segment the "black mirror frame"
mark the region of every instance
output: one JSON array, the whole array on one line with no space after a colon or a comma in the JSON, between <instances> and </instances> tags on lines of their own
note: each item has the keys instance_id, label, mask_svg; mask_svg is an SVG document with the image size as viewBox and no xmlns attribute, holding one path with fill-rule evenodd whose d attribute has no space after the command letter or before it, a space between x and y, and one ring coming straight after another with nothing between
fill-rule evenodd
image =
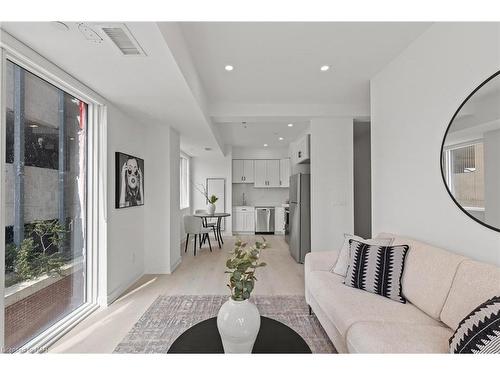
<instances>
[{"instance_id":1,"label":"black mirror frame","mask_svg":"<svg viewBox=\"0 0 500 375\"><path fill-rule=\"evenodd\" d=\"M445 141L448 134L450 128L454 120L462 108L474 94L490 81L496 77L500 75L500 70L493 74L484 81L468 95L458 108L451 119L445 132L441 146L440 153L439 157L440 157L441 176L444 184L449 195L453 201L467 216L475 221L480 224L496 232L500 232L500 228L497 228L482 221L476 218L469 213L460 205L451 192L446 180L443 163L443 154Z\"/></svg>"}]
</instances>

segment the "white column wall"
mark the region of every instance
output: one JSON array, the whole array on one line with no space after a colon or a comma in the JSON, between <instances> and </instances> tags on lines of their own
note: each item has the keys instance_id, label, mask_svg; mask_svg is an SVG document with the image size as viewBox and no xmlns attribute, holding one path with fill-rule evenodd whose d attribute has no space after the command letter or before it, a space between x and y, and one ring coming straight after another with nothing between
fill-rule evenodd
<instances>
[{"instance_id":1,"label":"white column wall","mask_svg":"<svg viewBox=\"0 0 500 375\"><path fill-rule=\"evenodd\" d=\"M145 178L147 187L149 175L149 161L145 153L146 143L143 135L147 130L147 125L139 123L133 120L116 107L108 105L107 164L108 180L107 185L108 227L107 240L107 270L108 302L113 301L144 273L144 244L145 230L144 226L145 212L145 206L141 206L119 209L115 209L115 152L121 152L136 156L145 160ZM148 198L146 190L146 203Z\"/></svg>"},{"instance_id":2,"label":"white column wall","mask_svg":"<svg viewBox=\"0 0 500 375\"><path fill-rule=\"evenodd\" d=\"M310 166L311 180L311 251L320 251L339 250L342 245L345 233L353 233L354 228L353 209L353 118L318 118L311 121L311 162Z\"/></svg>"},{"instance_id":3,"label":"white column wall","mask_svg":"<svg viewBox=\"0 0 500 375\"><path fill-rule=\"evenodd\" d=\"M171 272L173 264L171 264L171 252L177 252L179 247L179 219L180 214L179 199L179 136L177 132L168 126L160 125L151 125L148 130L146 137L146 153L145 168L147 175L145 179L145 219L144 223L145 269L145 274L167 274ZM172 247L172 242L177 239L176 246Z\"/></svg>"}]
</instances>

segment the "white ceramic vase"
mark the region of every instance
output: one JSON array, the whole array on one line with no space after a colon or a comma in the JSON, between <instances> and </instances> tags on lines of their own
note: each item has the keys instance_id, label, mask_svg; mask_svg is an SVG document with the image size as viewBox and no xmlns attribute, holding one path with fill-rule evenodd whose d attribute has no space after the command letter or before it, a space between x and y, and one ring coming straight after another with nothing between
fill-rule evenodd
<instances>
[{"instance_id":1,"label":"white ceramic vase","mask_svg":"<svg viewBox=\"0 0 500 375\"><path fill-rule=\"evenodd\" d=\"M210 202L207 206L207 210L208 214L213 215L215 212L216 208L215 204L211 203Z\"/></svg>"},{"instance_id":2,"label":"white ceramic vase","mask_svg":"<svg viewBox=\"0 0 500 375\"><path fill-rule=\"evenodd\" d=\"M219 311L217 318L217 325L222 341L225 353L251 353L258 333L260 328L260 315L256 306L247 300L243 301L235 301L231 298L224 303Z\"/></svg>"}]
</instances>

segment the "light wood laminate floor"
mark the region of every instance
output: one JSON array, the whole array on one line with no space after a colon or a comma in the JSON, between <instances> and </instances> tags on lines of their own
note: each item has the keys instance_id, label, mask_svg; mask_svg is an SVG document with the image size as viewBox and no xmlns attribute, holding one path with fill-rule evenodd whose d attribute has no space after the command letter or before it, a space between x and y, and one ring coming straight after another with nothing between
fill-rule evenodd
<instances>
[{"instance_id":1,"label":"light wood laminate floor","mask_svg":"<svg viewBox=\"0 0 500 375\"><path fill-rule=\"evenodd\" d=\"M136 284L132 286L116 301L105 309L99 310L82 322L52 346L49 351L55 353L111 353L156 298L160 295L195 295L228 294L227 277L224 273L226 260L229 252L233 249L236 237L227 237L221 250L215 245L211 254L207 244L194 258L191 243L186 254L182 251L182 262L171 275L145 275ZM270 247L262 252L261 260L267 263L267 267L259 268L256 274L258 279L253 293L263 295L304 295L304 274L303 265L296 263L290 255L288 247L282 236L265 236ZM261 238L254 236L240 236L250 243ZM216 243L212 235L212 244Z\"/></svg>"}]
</instances>

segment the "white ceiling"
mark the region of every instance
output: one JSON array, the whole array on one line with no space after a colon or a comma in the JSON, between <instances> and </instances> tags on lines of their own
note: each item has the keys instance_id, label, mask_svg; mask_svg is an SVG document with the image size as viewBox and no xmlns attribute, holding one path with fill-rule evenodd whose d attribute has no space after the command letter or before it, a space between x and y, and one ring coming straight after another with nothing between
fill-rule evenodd
<instances>
[{"instance_id":1,"label":"white ceiling","mask_svg":"<svg viewBox=\"0 0 500 375\"><path fill-rule=\"evenodd\" d=\"M7 22L0 25L4 30L70 74L136 119L142 122L160 125L169 125L177 129L181 134L181 147L195 154L205 147L218 148L216 138L175 60L157 24L150 22L140 22L126 23L129 29L146 53L147 57L123 57L107 38L100 45L87 40L79 31L77 23L67 23L70 31L61 31L48 22L21 22L11 23ZM88 23L95 31L99 23Z\"/></svg>"},{"instance_id":2,"label":"white ceiling","mask_svg":"<svg viewBox=\"0 0 500 375\"><path fill-rule=\"evenodd\" d=\"M304 105L308 104L330 106L340 104L369 109L369 80L429 27L431 23L393 23L389 22L369 23L345 22L314 23L290 22L189 22L180 24L182 31L213 108L212 115L225 115L215 111L223 102L240 105L252 103ZM331 69L325 73L320 71L321 65L330 65ZM230 72L223 70L226 64L234 65L234 70Z\"/></svg>"},{"instance_id":3,"label":"white ceiling","mask_svg":"<svg viewBox=\"0 0 500 375\"><path fill-rule=\"evenodd\" d=\"M369 116L369 80L431 25L427 23L211 23L126 22L127 26L146 53L147 57L123 57L106 38L100 45L87 41L77 29L77 23L68 23L70 31L61 31L49 23L22 22L18 23L2 23L1 27L136 119L147 123L171 125L180 132L182 149L192 155L205 154L204 147L222 151L224 144L257 147L264 143L281 147L281 142L272 140L283 134L287 142L302 130L311 118L319 116L351 116L362 119ZM320 72L319 67L325 64L331 65L330 72ZM297 124L293 129L282 129L290 120ZM235 65L234 71L226 72L223 67L227 64ZM240 124L245 119L249 125L244 132ZM92 27L99 24L88 22Z\"/></svg>"},{"instance_id":4,"label":"white ceiling","mask_svg":"<svg viewBox=\"0 0 500 375\"><path fill-rule=\"evenodd\" d=\"M277 148L288 147L291 141L296 140L310 125L310 121L295 121L291 122L283 120L279 121L274 121L265 120L261 121L247 121L245 125L240 122L217 123L217 126L225 143L233 146L255 148L263 148L264 143L268 144L268 148ZM288 127L289 122L293 124L293 127ZM279 140L280 136L284 140Z\"/></svg>"}]
</instances>

